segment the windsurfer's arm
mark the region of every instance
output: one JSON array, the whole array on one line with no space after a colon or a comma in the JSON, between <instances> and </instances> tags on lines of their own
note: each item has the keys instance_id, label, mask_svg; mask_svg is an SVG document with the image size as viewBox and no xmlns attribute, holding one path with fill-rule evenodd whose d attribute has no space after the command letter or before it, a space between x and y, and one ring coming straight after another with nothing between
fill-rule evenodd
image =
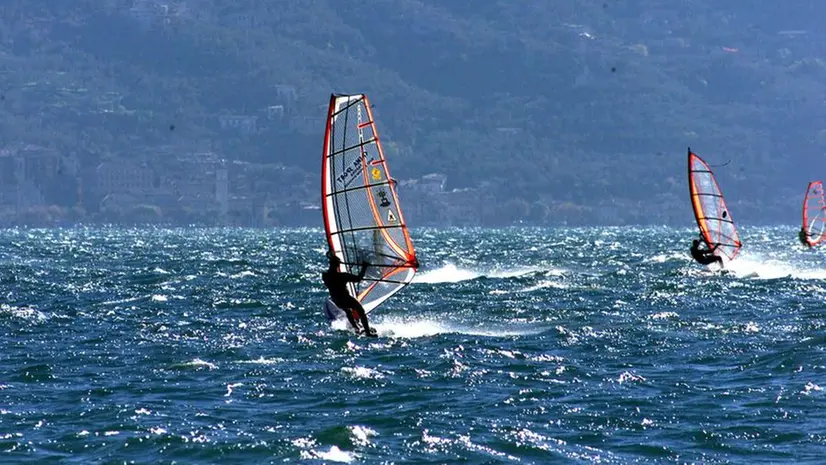
<instances>
[{"instance_id":1,"label":"windsurfer's arm","mask_svg":"<svg viewBox=\"0 0 826 465\"><path fill-rule=\"evenodd\" d=\"M348 273L341 273L341 277L347 282L359 282L364 277L360 274L359 276Z\"/></svg>"},{"instance_id":2,"label":"windsurfer's arm","mask_svg":"<svg viewBox=\"0 0 826 465\"><path fill-rule=\"evenodd\" d=\"M361 270L357 276L349 273L341 273L344 279L349 282L360 282L364 277L366 273L368 266L367 262L363 262Z\"/></svg>"},{"instance_id":3,"label":"windsurfer's arm","mask_svg":"<svg viewBox=\"0 0 826 465\"><path fill-rule=\"evenodd\" d=\"M363 261L361 264L361 266L362 266L358 277L360 282L360 280L365 276L368 266L368 263Z\"/></svg>"}]
</instances>

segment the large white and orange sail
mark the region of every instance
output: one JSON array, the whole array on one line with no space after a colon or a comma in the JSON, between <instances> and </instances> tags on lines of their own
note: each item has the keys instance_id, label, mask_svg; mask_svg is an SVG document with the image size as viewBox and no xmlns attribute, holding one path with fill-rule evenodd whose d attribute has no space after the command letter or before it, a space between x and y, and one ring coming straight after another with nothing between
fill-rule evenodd
<instances>
[{"instance_id":1,"label":"large white and orange sail","mask_svg":"<svg viewBox=\"0 0 826 465\"><path fill-rule=\"evenodd\" d=\"M696 221L707 247L712 248L718 244L720 245L714 253L730 261L736 257L742 245L735 225L713 173L707 163L688 148L688 172L690 195Z\"/></svg>"},{"instance_id":2,"label":"large white and orange sail","mask_svg":"<svg viewBox=\"0 0 826 465\"><path fill-rule=\"evenodd\" d=\"M803 222L802 227L805 234L805 241L811 248L822 242L826 237L826 201L821 181L812 181L808 185L805 197L803 203Z\"/></svg>"},{"instance_id":3,"label":"large white and orange sail","mask_svg":"<svg viewBox=\"0 0 826 465\"><path fill-rule=\"evenodd\" d=\"M418 266L415 252L396 193L395 182L390 175L366 94L344 95L333 94L330 100L324 139L322 174L322 208L328 247L342 260L341 271L357 274L364 262L368 267L364 279L359 283L349 283L349 293L360 301L366 312L370 312L412 281Z\"/></svg>"}]
</instances>

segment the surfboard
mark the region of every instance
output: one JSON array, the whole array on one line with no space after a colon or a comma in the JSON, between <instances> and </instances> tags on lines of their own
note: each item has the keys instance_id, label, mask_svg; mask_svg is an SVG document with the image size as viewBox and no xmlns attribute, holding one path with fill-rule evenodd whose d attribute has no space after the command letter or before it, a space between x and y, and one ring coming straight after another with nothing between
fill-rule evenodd
<instances>
[{"instance_id":1,"label":"surfboard","mask_svg":"<svg viewBox=\"0 0 826 465\"><path fill-rule=\"evenodd\" d=\"M719 244L714 254L722 257L725 262L734 260L742 246L741 240L730 212L726 205L722 192L709 165L689 148L688 153L688 177L691 201L696 222L706 246L710 249Z\"/></svg>"},{"instance_id":2,"label":"surfboard","mask_svg":"<svg viewBox=\"0 0 826 465\"><path fill-rule=\"evenodd\" d=\"M339 271L356 274L364 262L368 266L363 281L348 284L348 292L359 301L368 314L411 282L418 268L418 263L396 190L396 183L391 177L367 96L363 94L347 95L334 93L330 98L325 131L322 164L322 209L327 246L342 262ZM343 310L327 312L332 300L325 303L325 314L343 318Z\"/></svg>"}]
</instances>

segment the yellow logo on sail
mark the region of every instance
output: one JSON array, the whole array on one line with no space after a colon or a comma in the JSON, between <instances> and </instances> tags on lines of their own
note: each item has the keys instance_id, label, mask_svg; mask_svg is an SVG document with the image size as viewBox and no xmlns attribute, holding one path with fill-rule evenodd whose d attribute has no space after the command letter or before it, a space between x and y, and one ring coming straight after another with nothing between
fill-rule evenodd
<instances>
[{"instance_id":1,"label":"yellow logo on sail","mask_svg":"<svg viewBox=\"0 0 826 465\"><path fill-rule=\"evenodd\" d=\"M376 167L374 167L371 171L371 173L373 180L377 181L381 179L381 170Z\"/></svg>"}]
</instances>

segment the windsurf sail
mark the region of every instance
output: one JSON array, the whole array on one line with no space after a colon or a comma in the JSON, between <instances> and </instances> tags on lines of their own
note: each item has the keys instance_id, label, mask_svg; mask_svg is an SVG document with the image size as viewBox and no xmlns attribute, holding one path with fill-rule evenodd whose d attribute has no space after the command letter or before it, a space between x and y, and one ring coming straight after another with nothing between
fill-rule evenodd
<instances>
[{"instance_id":1,"label":"windsurf sail","mask_svg":"<svg viewBox=\"0 0 826 465\"><path fill-rule=\"evenodd\" d=\"M690 194L694 213L701 234L707 247L712 248L719 243L719 246L714 253L730 260L734 259L742 246L740 238L730 213L725 203L723 196L712 171L707 163L688 148L688 170Z\"/></svg>"},{"instance_id":2,"label":"windsurf sail","mask_svg":"<svg viewBox=\"0 0 826 465\"><path fill-rule=\"evenodd\" d=\"M805 234L805 239L809 246L813 247L823 241L826 237L826 200L821 181L811 181L808 186L803 205L803 230Z\"/></svg>"},{"instance_id":3,"label":"windsurf sail","mask_svg":"<svg viewBox=\"0 0 826 465\"><path fill-rule=\"evenodd\" d=\"M371 311L412 281L418 266L413 245L406 226L393 180L390 176L369 103L366 95L333 95L330 100L325 133L322 173L322 208L328 247L342 260L341 271L357 274L363 263L369 267L362 282L348 284L350 294L360 301L366 312Z\"/></svg>"}]
</instances>

